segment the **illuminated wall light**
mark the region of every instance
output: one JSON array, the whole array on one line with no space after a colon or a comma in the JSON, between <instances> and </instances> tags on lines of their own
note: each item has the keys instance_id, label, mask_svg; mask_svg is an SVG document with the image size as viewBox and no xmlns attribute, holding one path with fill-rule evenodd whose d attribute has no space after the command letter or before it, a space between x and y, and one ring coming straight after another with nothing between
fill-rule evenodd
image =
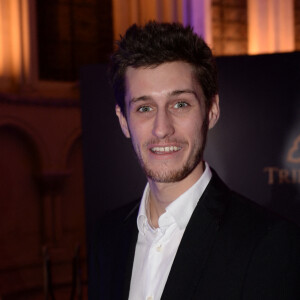
<instances>
[{"instance_id":1,"label":"illuminated wall light","mask_svg":"<svg viewBox=\"0 0 300 300\"><path fill-rule=\"evenodd\" d=\"M21 20L21 13L20 2L17 0L12 0L10 6L10 10L9 14L11 19L10 24L11 25L10 30L11 30L10 35L11 38L10 43L11 60L12 74L13 78L15 81L19 81L19 76L21 76L22 68L22 46L21 25L22 27Z\"/></svg>"},{"instance_id":2,"label":"illuminated wall light","mask_svg":"<svg viewBox=\"0 0 300 300\"><path fill-rule=\"evenodd\" d=\"M0 1L0 77L4 77L5 73L5 49L7 49L6 45L5 34L5 25L7 17L6 18L5 9L5 3L2 3L5 1Z\"/></svg>"},{"instance_id":3,"label":"illuminated wall light","mask_svg":"<svg viewBox=\"0 0 300 300\"><path fill-rule=\"evenodd\" d=\"M278 52L286 52L295 51L294 22L294 0L248 0L248 50L249 54L273 53Z\"/></svg>"},{"instance_id":4,"label":"illuminated wall light","mask_svg":"<svg viewBox=\"0 0 300 300\"><path fill-rule=\"evenodd\" d=\"M0 76L3 78L10 79L13 84L21 85L27 82L30 77L32 67L31 58L32 49L30 48L31 44L30 35L30 9L34 4L34 0L0 0Z\"/></svg>"},{"instance_id":5,"label":"illuminated wall light","mask_svg":"<svg viewBox=\"0 0 300 300\"><path fill-rule=\"evenodd\" d=\"M3 61L3 50L4 46L3 35L3 27L2 25L4 16L3 15L3 11L2 4L0 1L0 77L4 76L3 75L4 70Z\"/></svg>"},{"instance_id":6,"label":"illuminated wall light","mask_svg":"<svg viewBox=\"0 0 300 300\"><path fill-rule=\"evenodd\" d=\"M120 0L113 0L113 16L114 38L119 40L120 33L122 36L127 28L134 23L141 25L150 20L156 20L162 22L180 22L186 25L192 25L197 33L201 35L210 45L212 41L211 26L211 0L126 0L128 1Z\"/></svg>"},{"instance_id":7,"label":"illuminated wall light","mask_svg":"<svg viewBox=\"0 0 300 300\"><path fill-rule=\"evenodd\" d=\"M183 21L184 25L191 25L194 29L196 33L203 37L206 42L209 46L212 46L212 29L211 31L212 26L211 5L212 5L211 0L183 0L183 8L184 14Z\"/></svg>"}]
</instances>

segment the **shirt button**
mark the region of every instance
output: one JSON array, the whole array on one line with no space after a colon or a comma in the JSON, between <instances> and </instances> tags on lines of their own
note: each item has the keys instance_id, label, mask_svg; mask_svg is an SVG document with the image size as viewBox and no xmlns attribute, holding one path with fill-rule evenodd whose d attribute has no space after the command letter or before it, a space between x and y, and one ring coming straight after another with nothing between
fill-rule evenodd
<instances>
[{"instance_id":1,"label":"shirt button","mask_svg":"<svg viewBox=\"0 0 300 300\"><path fill-rule=\"evenodd\" d=\"M158 252L161 252L162 250L162 245L158 245L156 248L157 253Z\"/></svg>"},{"instance_id":2,"label":"shirt button","mask_svg":"<svg viewBox=\"0 0 300 300\"><path fill-rule=\"evenodd\" d=\"M153 300L153 298L154 297L151 296L147 297L147 300Z\"/></svg>"}]
</instances>

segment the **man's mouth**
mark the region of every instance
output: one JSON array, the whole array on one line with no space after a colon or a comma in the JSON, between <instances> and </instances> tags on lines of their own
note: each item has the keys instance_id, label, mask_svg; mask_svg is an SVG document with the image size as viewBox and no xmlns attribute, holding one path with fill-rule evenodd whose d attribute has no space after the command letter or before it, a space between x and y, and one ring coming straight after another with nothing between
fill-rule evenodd
<instances>
[{"instance_id":1,"label":"man's mouth","mask_svg":"<svg viewBox=\"0 0 300 300\"><path fill-rule=\"evenodd\" d=\"M162 153L166 154L164 153L169 153L176 152L182 149L182 147L172 146L167 146L165 147L154 147L150 148L151 152L158 154Z\"/></svg>"}]
</instances>

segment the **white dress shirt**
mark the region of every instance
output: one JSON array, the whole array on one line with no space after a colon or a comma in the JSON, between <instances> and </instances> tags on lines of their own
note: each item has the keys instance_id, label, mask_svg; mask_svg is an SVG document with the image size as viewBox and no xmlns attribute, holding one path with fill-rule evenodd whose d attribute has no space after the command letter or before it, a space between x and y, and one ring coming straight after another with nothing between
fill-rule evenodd
<instances>
[{"instance_id":1,"label":"white dress shirt","mask_svg":"<svg viewBox=\"0 0 300 300\"><path fill-rule=\"evenodd\" d=\"M200 198L208 184L212 175L211 171L207 163L205 163L205 171L196 183L165 208L166 212L161 215L158 220L159 228L154 228L149 225L146 211L148 203L150 189L148 184L146 185L141 202L137 219L137 224L139 232L135 252L129 295L129 300L156 300L160 299L170 271L174 259L182 237L191 216Z\"/></svg>"}]
</instances>

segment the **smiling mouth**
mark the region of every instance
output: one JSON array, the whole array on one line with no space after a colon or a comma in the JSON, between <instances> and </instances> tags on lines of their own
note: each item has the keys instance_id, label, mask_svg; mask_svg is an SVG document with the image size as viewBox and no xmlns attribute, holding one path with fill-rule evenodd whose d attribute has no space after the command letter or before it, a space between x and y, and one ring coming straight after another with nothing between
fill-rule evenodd
<instances>
[{"instance_id":1,"label":"smiling mouth","mask_svg":"<svg viewBox=\"0 0 300 300\"><path fill-rule=\"evenodd\" d=\"M163 154L168 153L176 152L182 149L181 147L173 146L169 146L165 147L156 147L150 148L151 152L156 153L154 154L158 154L163 153Z\"/></svg>"}]
</instances>

